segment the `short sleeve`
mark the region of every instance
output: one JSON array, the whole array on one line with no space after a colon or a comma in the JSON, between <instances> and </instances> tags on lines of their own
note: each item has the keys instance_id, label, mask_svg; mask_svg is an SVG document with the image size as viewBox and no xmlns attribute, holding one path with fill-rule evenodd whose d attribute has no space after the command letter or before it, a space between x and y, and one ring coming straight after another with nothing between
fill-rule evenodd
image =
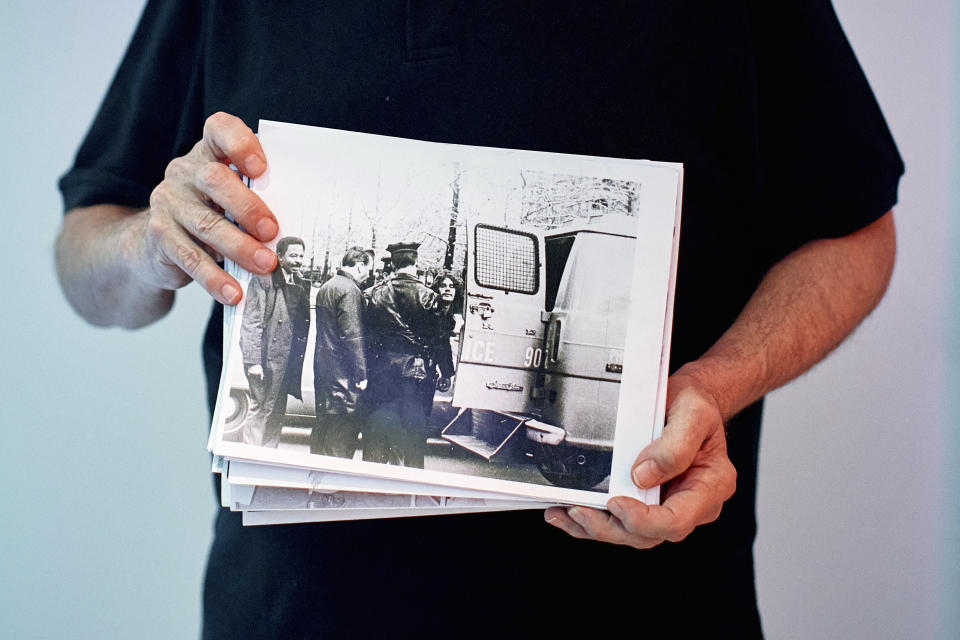
<instances>
[{"instance_id":1,"label":"short sleeve","mask_svg":"<svg viewBox=\"0 0 960 640\"><path fill-rule=\"evenodd\" d=\"M202 130L202 67L198 52L202 51L201 2L151 0L145 8L128 48L90 129L77 153L73 166L59 181L65 209L108 203L134 207L147 206L152 189L162 180L165 168L171 159L185 153L200 137Z\"/></svg>"},{"instance_id":2,"label":"short sleeve","mask_svg":"<svg viewBox=\"0 0 960 640\"><path fill-rule=\"evenodd\" d=\"M875 221L896 204L898 183L905 168L876 100L844 34L829 0L750 1L752 39L757 80L758 138L760 158L760 214L767 223L767 243L773 261L810 240L847 235Z\"/></svg>"}]
</instances>

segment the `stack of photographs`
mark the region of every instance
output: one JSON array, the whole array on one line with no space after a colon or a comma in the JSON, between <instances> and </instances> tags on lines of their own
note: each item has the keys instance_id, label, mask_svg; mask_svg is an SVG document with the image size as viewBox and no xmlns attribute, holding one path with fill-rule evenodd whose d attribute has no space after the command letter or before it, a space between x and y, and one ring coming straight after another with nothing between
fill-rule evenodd
<instances>
[{"instance_id":1,"label":"stack of photographs","mask_svg":"<svg viewBox=\"0 0 960 640\"><path fill-rule=\"evenodd\" d=\"M209 442L225 506L242 511L245 525L539 509L558 503L603 507L611 496L626 495L654 504L659 490L639 490L629 479L633 460L663 427L683 172L680 164L438 144L261 120L258 134L269 164L266 173L248 183L277 217L281 231L272 245L280 260L272 275L253 275L228 262L227 267L245 289L242 302L224 312L224 368Z\"/></svg>"}]
</instances>

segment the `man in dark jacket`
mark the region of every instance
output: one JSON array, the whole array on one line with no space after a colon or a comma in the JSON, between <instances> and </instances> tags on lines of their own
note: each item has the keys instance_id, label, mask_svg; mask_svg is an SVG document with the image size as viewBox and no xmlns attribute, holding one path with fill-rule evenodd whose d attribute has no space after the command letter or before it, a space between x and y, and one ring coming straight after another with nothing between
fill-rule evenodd
<instances>
[{"instance_id":1,"label":"man in dark jacket","mask_svg":"<svg viewBox=\"0 0 960 640\"><path fill-rule=\"evenodd\" d=\"M368 310L368 329L370 336L370 388L368 396L370 412L364 434L364 460L423 468L426 445L425 426L437 381L437 369L440 369L441 383L446 386L453 372L447 347L445 359L439 346L442 338L439 296L417 279L416 263L419 243L397 243L387 246L396 275L378 286L370 292Z\"/></svg>"},{"instance_id":2,"label":"man in dark jacket","mask_svg":"<svg viewBox=\"0 0 960 640\"><path fill-rule=\"evenodd\" d=\"M245 371L251 393L258 404L243 425L243 443L274 448L279 445L288 394L301 399L301 379L309 325L308 288L298 273L302 266L305 248L303 240L295 237L283 237L277 244L278 266L270 275L253 275L247 292L241 328L240 344Z\"/></svg>"},{"instance_id":3,"label":"man in dark jacket","mask_svg":"<svg viewBox=\"0 0 960 640\"><path fill-rule=\"evenodd\" d=\"M366 361L362 317L364 302L359 283L364 281L370 271L371 261L369 254L359 248L351 248L344 255L337 273L319 289L316 299L316 315L317 337L313 368L317 419L311 435L311 452L348 458L353 456L359 430L356 419L357 398L367 385Z\"/></svg>"}]
</instances>

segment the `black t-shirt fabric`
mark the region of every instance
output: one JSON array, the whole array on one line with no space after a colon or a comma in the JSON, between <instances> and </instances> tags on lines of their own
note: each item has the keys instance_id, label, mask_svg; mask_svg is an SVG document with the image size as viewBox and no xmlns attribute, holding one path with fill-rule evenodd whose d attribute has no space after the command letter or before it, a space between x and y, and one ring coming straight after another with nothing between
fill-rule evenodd
<instances>
[{"instance_id":1,"label":"black t-shirt fabric","mask_svg":"<svg viewBox=\"0 0 960 640\"><path fill-rule=\"evenodd\" d=\"M828 1L523 2L489 1L474 3L415 0L350 3L150 1L104 102L62 185L66 210L105 202L143 208L171 158L184 154L200 138L205 117L220 110L237 115L255 130L259 118L442 142L679 162L685 166L682 227L671 358L672 370L702 354L730 325L770 265L809 240L845 235L876 220L893 206L903 165L879 110ZM717 522L699 528L685 541L645 551L573 539L543 522L541 511L372 521L242 528L239 515L220 510L204 591L204 638L568 636L578 627L596 633L625 626L633 633L669 631L676 637L759 637L752 555L756 474L761 408L758 402L729 423L729 451L738 472L738 489ZM203 346L211 407L220 373L222 309L215 304Z\"/></svg>"}]
</instances>

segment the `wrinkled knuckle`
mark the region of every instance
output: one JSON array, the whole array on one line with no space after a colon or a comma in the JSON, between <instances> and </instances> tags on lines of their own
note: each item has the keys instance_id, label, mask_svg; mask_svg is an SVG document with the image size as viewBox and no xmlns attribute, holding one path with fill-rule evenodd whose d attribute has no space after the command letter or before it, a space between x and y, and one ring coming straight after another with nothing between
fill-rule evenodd
<instances>
[{"instance_id":1,"label":"wrinkled knuckle","mask_svg":"<svg viewBox=\"0 0 960 640\"><path fill-rule=\"evenodd\" d=\"M196 279L203 261L203 253L197 246L182 246L177 249L177 259L183 270L193 278Z\"/></svg>"},{"instance_id":2,"label":"wrinkled knuckle","mask_svg":"<svg viewBox=\"0 0 960 640\"><path fill-rule=\"evenodd\" d=\"M219 225L225 221L225 219L219 212L209 209L198 219L195 225L198 235L205 237L209 236L212 231Z\"/></svg>"}]
</instances>

